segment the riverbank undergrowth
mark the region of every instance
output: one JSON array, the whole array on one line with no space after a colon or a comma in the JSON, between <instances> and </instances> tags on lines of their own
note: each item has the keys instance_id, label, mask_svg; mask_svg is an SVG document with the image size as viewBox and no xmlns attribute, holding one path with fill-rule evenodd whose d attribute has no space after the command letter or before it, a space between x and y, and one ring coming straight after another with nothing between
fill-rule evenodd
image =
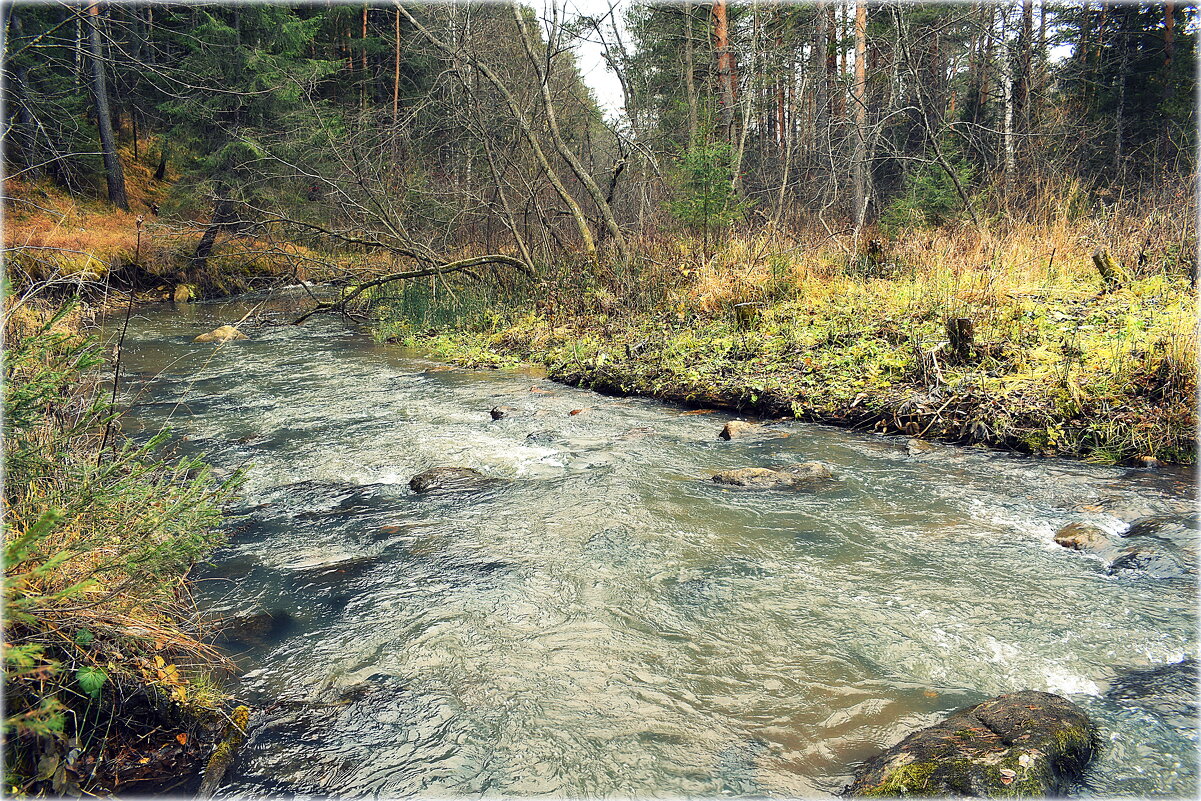
<instances>
[{"instance_id":1,"label":"riverbank undergrowth","mask_svg":"<svg viewBox=\"0 0 1201 801\"><path fill-rule=\"evenodd\" d=\"M74 795L164 789L196 774L195 766L212 740L212 722L225 698L208 676L224 659L200 638L184 578L192 565L218 545L220 534L214 527L238 477L219 482L200 460L169 460L158 453L166 432L139 446L124 439L97 376L102 360L96 341L86 333L85 313L74 303L55 310L9 296L4 313L5 700L4 739L6 791L16 794Z\"/></svg>"},{"instance_id":2,"label":"riverbank undergrowth","mask_svg":"<svg viewBox=\"0 0 1201 801\"><path fill-rule=\"evenodd\" d=\"M1115 281L1104 280L1090 258L1099 232L1082 225L1012 225L1002 235L960 230L916 231L854 250L830 237L733 236L715 249L690 238L642 243L640 264L628 272L575 266L548 271L539 282L501 290L475 281L414 283L373 298L377 337L430 350L440 358L476 366L528 361L544 364L552 378L572 384L760 415L781 415L964 443L983 443L1030 453L1079 457L1104 463L1164 461L1192 463L1194 458L1197 336L1196 293L1190 279L1192 240L1181 238L1168 220L1148 217L1134 236L1116 237L1110 220L1109 240L1135 244L1112 249L1122 267ZM971 341L951 341L956 319L969 321Z\"/></svg>"}]
</instances>

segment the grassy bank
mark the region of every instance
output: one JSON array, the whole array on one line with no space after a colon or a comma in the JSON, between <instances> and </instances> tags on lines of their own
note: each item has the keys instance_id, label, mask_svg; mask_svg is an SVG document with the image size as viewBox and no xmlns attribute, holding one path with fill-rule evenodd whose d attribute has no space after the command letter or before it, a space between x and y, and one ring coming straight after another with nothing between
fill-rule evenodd
<instances>
[{"instance_id":1,"label":"grassy bank","mask_svg":"<svg viewBox=\"0 0 1201 801\"><path fill-rule=\"evenodd\" d=\"M319 252L299 243L275 240L267 231L248 226L221 233L204 267L197 267L192 258L209 219L211 202L176 184L177 175L169 169L162 180L155 180L149 140L143 140L135 159L131 142L120 148L130 209L126 211L108 204L98 186L75 194L47 180L31 181L7 179L4 186L4 250L8 277L17 288L44 286L60 294L65 286L94 296L115 287L121 290L132 288L145 300L170 299L178 285L188 286L190 297L222 297L294 280L320 280L356 267L353 255Z\"/></svg>"},{"instance_id":2,"label":"grassy bank","mask_svg":"<svg viewBox=\"0 0 1201 801\"><path fill-rule=\"evenodd\" d=\"M223 658L202 640L189 599L186 576L192 565L218 544L219 508L234 487L214 479L206 466L195 460L172 461L157 453L165 434L139 446L122 439L98 376L102 361L96 341L87 335L87 312L70 303L56 311L10 295L4 310L5 701L4 736L4 788L9 793L67 795L140 792L168 788L193 775L220 727L223 696L209 678Z\"/></svg>"},{"instance_id":3,"label":"grassy bank","mask_svg":"<svg viewBox=\"0 0 1201 801\"><path fill-rule=\"evenodd\" d=\"M903 233L854 253L844 241L773 236L733 237L716 246L688 239L642 243L642 260L629 272L564 267L534 283L495 287L476 282L411 285L374 298L378 337L428 349L441 358L469 365L496 365L519 360L543 364L555 380L587 387L762 415L781 415L962 443L980 443L1031 453L1076 457L1102 462L1194 462L1197 331L1196 294L1190 280L1192 242L1173 235L1178 229L1152 219L1164 229L1119 239L1109 229L1112 251L1122 267L1108 282L1090 258L1099 232L1084 226L1013 226L996 235L965 229ZM947 326L969 319L972 342L954 347Z\"/></svg>"}]
</instances>

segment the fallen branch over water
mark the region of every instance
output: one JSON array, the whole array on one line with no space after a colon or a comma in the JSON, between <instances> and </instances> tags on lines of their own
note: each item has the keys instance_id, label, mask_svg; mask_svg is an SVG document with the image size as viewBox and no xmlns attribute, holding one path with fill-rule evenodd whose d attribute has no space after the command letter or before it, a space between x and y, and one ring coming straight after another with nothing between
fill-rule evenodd
<instances>
[{"instance_id":1,"label":"fallen branch over water","mask_svg":"<svg viewBox=\"0 0 1201 801\"><path fill-rule=\"evenodd\" d=\"M438 276L467 271L471 268L491 264L501 264L515 267L527 273L533 272L531 267L520 259L502 254L489 254L454 261L439 266L393 273L360 283L336 301L330 302L319 301L317 305L292 322L293 325L299 325L316 313L333 312L344 313L348 304L371 289L398 281L433 276Z\"/></svg>"}]
</instances>

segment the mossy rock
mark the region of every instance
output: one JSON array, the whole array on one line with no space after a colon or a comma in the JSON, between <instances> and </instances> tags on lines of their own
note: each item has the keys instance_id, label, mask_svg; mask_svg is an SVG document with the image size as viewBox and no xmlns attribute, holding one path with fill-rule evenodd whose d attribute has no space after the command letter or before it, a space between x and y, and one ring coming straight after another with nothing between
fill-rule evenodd
<instances>
[{"instance_id":1,"label":"mossy rock","mask_svg":"<svg viewBox=\"0 0 1201 801\"><path fill-rule=\"evenodd\" d=\"M997 697L955 712L942 722L911 734L895 746L863 765L845 795L864 797L934 796L971 797L1039 797L1063 795L1078 778L1095 752L1095 730L1083 711L1063 697L1037 691L1022 691Z\"/></svg>"},{"instance_id":2,"label":"mossy rock","mask_svg":"<svg viewBox=\"0 0 1201 801\"><path fill-rule=\"evenodd\" d=\"M436 467L414 476L409 483L410 489L417 494L438 491L457 491L481 488L495 482L495 479L490 479L477 470L467 467Z\"/></svg>"}]
</instances>

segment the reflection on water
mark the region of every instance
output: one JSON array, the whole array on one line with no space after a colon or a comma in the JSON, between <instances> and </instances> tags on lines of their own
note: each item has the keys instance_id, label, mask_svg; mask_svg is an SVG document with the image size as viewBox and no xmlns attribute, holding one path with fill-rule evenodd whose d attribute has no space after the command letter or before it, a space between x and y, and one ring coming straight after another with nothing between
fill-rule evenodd
<instances>
[{"instance_id":1,"label":"reflection on water","mask_svg":"<svg viewBox=\"0 0 1201 801\"><path fill-rule=\"evenodd\" d=\"M233 691L262 711L221 795L828 795L842 788L855 764L950 710L1004 691L1027 688L1068 694L1100 722L1105 749L1082 791L1100 796L1197 793L1196 722L1134 692L1104 693L1122 670L1173 663L1196 651L1196 590L1193 581L1107 573L1101 560L1053 545L1054 530L1077 519L1117 530L1140 515L1191 512L1195 497L1189 474L1133 471L947 447L909 458L902 441L801 424L780 425L788 436L720 442L721 414L689 415L655 402L594 396L517 371L451 371L326 320L260 328L249 341L216 347L191 343L194 335L242 316L250 305L233 302L138 314L126 339L124 397L138 404L124 426L136 437L170 424L183 450L205 453L224 470L252 465L232 540L199 575L203 609L246 623L226 641L245 670ZM838 484L818 493L744 492L704 481L716 470L815 459L832 464ZM406 483L416 472L438 465L466 465L503 480L474 492L414 495ZM493 422L488 410L503 403L523 413ZM1170 690L1179 711L1192 680Z\"/></svg>"}]
</instances>

